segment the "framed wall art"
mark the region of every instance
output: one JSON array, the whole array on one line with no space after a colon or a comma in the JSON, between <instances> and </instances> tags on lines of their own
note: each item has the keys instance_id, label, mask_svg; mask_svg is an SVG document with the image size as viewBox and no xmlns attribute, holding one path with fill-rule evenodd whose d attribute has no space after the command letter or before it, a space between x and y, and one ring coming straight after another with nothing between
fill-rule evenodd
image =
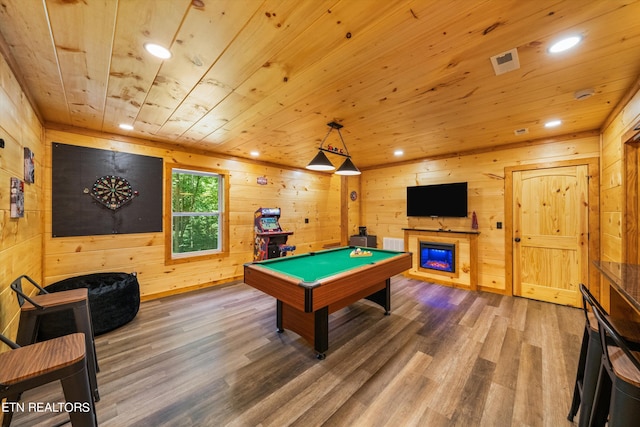
<instances>
[{"instance_id":1,"label":"framed wall art","mask_svg":"<svg viewBox=\"0 0 640 427\"><path fill-rule=\"evenodd\" d=\"M24 182L20 179L15 177L11 177L10 188L10 218L20 218L24 217Z\"/></svg>"},{"instance_id":2,"label":"framed wall art","mask_svg":"<svg viewBox=\"0 0 640 427\"><path fill-rule=\"evenodd\" d=\"M34 154L29 148L25 147L24 150L24 181L31 184L35 182L35 167Z\"/></svg>"}]
</instances>

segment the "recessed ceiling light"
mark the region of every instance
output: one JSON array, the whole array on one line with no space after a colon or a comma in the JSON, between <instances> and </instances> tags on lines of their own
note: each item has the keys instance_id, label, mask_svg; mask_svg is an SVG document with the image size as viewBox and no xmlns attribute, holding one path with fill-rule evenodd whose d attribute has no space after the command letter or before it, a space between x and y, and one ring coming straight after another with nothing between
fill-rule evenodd
<instances>
[{"instance_id":1,"label":"recessed ceiling light","mask_svg":"<svg viewBox=\"0 0 640 427\"><path fill-rule=\"evenodd\" d=\"M572 48L578 44L581 40L581 36L572 36L561 40L553 44L549 49L549 53L556 53L565 51Z\"/></svg>"},{"instance_id":2,"label":"recessed ceiling light","mask_svg":"<svg viewBox=\"0 0 640 427\"><path fill-rule=\"evenodd\" d=\"M395 156L402 156L404 154L403 150L395 150L394 153Z\"/></svg>"},{"instance_id":3,"label":"recessed ceiling light","mask_svg":"<svg viewBox=\"0 0 640 427\"><path fill-rule=\"evenodd\" d=\"M559 126L562 122L561 120L552 120L550 121L545 123L543 127L550 128Z\"/></svg>"},{"instance_id":4,"label":"recessed ceiling light","mask_svg":"<svg viewBox=\"0 0 640 427\"><path fill-rule=\"evenodd\" d=\"M255 157L259 156L259 152L257 151L251 151L250 154L251 156Z\"/></svg>"},{"instance_id":5,"label":"recessed ceiling light","mask_svg":"<svg viewBox=\"0 0 640 427\"><path fill-rule=\"evenodd\" d=\"M144 48L150 53L155 56L162 59L168 59L172 56L170 51L166 48L157 44L151 43L146 43L145 45L144 43Z\"/></svg>"},{"instance_id":6,"label":"recessed ceiling light","mask_svg":"<svg viewBox=\"0 0 640 427\"><path fill-rule=\"evenodd\" d=\"M124 130L132 130L135 128L131 125L129 124L125 124L123 123L119 125L119 129L120 128Z\"/></svg>"}]
</instances>

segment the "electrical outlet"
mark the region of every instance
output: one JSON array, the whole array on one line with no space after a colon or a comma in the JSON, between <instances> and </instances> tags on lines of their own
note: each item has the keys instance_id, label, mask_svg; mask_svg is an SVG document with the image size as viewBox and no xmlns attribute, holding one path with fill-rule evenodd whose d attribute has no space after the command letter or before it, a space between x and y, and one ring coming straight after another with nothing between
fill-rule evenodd
<instances>
[{"instance_id":1,"label":"electrical outlet","mask_svg":"<svg viewBox=\"0 0 640 427\"><path fill-rule=\"evenodd\" d=\"M0 138L0 148L4 148L5 147L5 143L4 139Z\"/></svg>"},{"instance_id":2,"label":"electrical outlet","mask_svg":"<svg viewBox=\"0 0 640 427\"><path fill-rule=\"evenodd\" d=\"M497 222L496 225L497 229L502 229L502 222Z\"/></svg>"}]
</instances>

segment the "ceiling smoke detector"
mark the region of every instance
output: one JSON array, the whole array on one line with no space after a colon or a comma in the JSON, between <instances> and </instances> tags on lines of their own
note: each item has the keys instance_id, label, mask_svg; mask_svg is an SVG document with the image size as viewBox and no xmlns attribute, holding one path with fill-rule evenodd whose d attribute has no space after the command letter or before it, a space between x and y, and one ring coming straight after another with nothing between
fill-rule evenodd
<instances>
[{"instance_id":1,"label":"ceiling smoke detector","mask_svg":"<svg viewBox=\"0 0 640 427\"><path fill-rule=\"evenodd\" d=\"M490 58L492 64L496 75L500 75L508 72L516 70L520 68L519 57L518 59L517 47L508 51L501 53Z\"/></svg>"},{"instance_id":2,"label":"ceiling smoke detector","mask_svg":"<svg viewBox=\"0 0 640 427\"><path fill-rule=\"evenodd\" d=\"M590 97L594 95L595 94L595 90L590 88L588 89L580 90L575 92L574 95L574 99L578 100L582 100Z\"/></svg>"}]
</instances>

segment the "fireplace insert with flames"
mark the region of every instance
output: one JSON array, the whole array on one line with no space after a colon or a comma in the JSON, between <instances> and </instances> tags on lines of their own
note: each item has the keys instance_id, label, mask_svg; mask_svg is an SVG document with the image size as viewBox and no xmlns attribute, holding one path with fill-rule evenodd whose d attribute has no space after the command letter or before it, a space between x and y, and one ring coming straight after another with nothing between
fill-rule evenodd
<instances>
[{"instance_id":1,"label":"fireplace insert with flames","mask_svg":"<svg viewBox=\"0 0 640 427\"><path fill-rule=\"evenodd\" d=\"M420 266L423 268L454 273L455 271L455 244L450 244L435 242L426 242L420 241Z\"/></svg>"}]
</instances>

